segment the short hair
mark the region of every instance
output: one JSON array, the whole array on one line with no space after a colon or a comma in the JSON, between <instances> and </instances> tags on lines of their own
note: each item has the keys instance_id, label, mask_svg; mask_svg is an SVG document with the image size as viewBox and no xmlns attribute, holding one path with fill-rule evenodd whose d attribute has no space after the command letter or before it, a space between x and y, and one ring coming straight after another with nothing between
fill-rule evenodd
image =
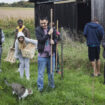
<instances>
[{"instance_id":1,"label":"short hair","mask_svg":"<svg viewBox=\"0 0 105 105\"><path fill-rule=\"evenodd\" d=\"M40 17L40 20L47 20L48 22L48 18L46 17Z\"/></svg>"},{"instance_id":2,"label":"short hair","mask_svg":"<svg viewBox=\"0 0 105 105\"><path fill-rule=\"evenodd\" d=\"M92 21L95 22L99 22L98 18L96 17L94 17Z\"/></svg>"},{"instance_id":3,"label":"short hair","mask_svg":"<svg viewBox=\"0 0 105 105\"><path fill-rule=\"evenodd\" d=\"M23 23L23 21L24 20L20 19L16 22L19 23L19 22Z\"/></svg>"}]
</instances>

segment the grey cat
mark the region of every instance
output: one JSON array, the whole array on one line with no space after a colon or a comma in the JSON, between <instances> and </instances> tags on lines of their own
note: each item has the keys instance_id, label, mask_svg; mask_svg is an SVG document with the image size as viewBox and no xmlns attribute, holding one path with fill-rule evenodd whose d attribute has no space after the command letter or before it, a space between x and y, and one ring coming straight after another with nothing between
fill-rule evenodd
<instances>
[{"instance_id":1,"label":"grey cat","mask_svg":"<svg viewBox=\"0 0 105 105\"><path fill-rule=\"evenodd\" d=\"M23 85L16 83L9 84L7 80L6 79L4 80L6 85L12 87L12 91L14 95L15 93L18 97L20 99L18 100L23 99L29 95L33 94L33 91L30 89L25 88Z\"/></svg>"}]
</instances>

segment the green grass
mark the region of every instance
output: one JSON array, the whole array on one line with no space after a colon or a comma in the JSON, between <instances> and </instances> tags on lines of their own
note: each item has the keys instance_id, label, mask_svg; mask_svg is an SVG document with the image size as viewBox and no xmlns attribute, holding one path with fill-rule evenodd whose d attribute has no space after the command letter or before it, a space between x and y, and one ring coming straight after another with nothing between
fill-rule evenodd
<instances>
[{"instance_id":1,"label":"green grass","mask_svg":"<svg viewBox=\"0 0 105 105\"><path fill-rule=\"evenodd\" d=\"M14 32L16 25L15 19L12 20L6 21L2 20L0 26L3 27L5 33L6 39L6 40L3 46L2 66L2 73L0 73L0 105L105 105L105 85L103 85L103 75L99 77L94 77L96 78L91 77L91 74L93 71L88 60L87 47L84 43L75 42L71 42L67 44L64 44L64 77L65 78L61 79L61 76L55 73L55 82L56 88L52 90L48 88L48 80L47 73L45 70L44 81L44 90L42 94L37 90L37 54L33 60L31 60L30 67L31 80L29 81L28 82L24 76L24 79L20 79L19 73L16 72L18 68L17 66L18 64L17 63L13 64L8 63L3 60L7 55L9 48L12 46L13 42ZM4 82L4 81L5 76L7 78L10 83L15 82L22 84L28 88L30 88L33 90L34 94L30 96L23 100L19 101L16 95L12 95L12 90L11 88L6 86ZM32 37L34 38L34 29L32 23L32 21L25 20L26 26L30 29ZM102 57L102 50L101 53L101 70L103 74L103 64L104 60ZM59 53L61 53L60 48L60 44L59 47Z\"/></svg>"},{"instance_id":2,"label":"green grass","mask_svg":"<svg viewBox=\"0 0 105 105\"><path fill-rule=\"evenodd\" d=\"M29 81L27 81L24 76L24 79L20 79L19 73L16 73L17 69L17 62L16 64L12 64L3 61L7 53L8 49L11 45L13 40L9 39L11 38L6 38L6 43L4 44L4 48L2 62L2 68L3 72L1 73L0 74L0 87L1 85L3 89L0 89L0 105L105 105L105 87L103 84L103 76L94 78L89 75L92 73L92 69L88 61L87 54L87 46L86 48L85 44L81 44L77 42L73 42L68 45L64 45L64 77L65 78L61 79L61 76L57 74L55 74L55 82L56 88L54 89L53 90L48 88L48 85L47 74L45 70L44 83L44 90L42 94L37 90L37 59L31 60L31 68L30 66L31 80ZM6 77L10 83L15 82L20 83L27 87L27 88L31 88L34 92L35 93L31 96L30 96L23 100L19 101L16 95L12 95L12 89L9 87L8 87L5 85L3 79ZM103 65L102 63L101 69L103 69ZM103 63L103 58L102 61Z\"/></svg>"}]
</instances>

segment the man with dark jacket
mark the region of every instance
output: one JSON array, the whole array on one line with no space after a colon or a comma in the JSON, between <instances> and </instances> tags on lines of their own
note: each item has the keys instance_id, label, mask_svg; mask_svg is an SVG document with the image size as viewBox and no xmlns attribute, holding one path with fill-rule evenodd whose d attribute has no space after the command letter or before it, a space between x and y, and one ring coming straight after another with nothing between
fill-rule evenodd
<instances>
[{"instance_id":1,"label":"man with dark jacket","mask_svg":"<svg viewBox=\"0 0 105 105\"><path fill-rule=\"evenodd\" d=\"M40 26L36 28L36 35L38 42L38 81L37 79L38 90L41 91L43 90L43 80L45 68L47 67L48 77L48 85L52 88L56 87L55 86L54 82L54 78L55 62L55 58L56 42L57 42L56 35L56 30L54 29L50 29L49 25L48 27L48 22L47 18L41 18L40 21ZM51 55L51 44L52 46L53 51L52 56L53 54L52 59L52 72L51 74L50 67L51 67L50 63ZM51 34L53 37L53 39L51 39Z\"/></svg>"},{"instance_id":2,"label":"man with dark jacket","mask_svg":"<svg viewBox=\"0 0 105 105\"><path fill-rule=\"evenodd\" d=\"M2 43L4 42L5 38L4 34L2 29L0 27L0 73L2 71L1 68L1 62L2 50Z\"/></svg>"},{"instance_id":3,"label":"man with dark jacket","mask_svg":"<svg viewBox=\"0 0 105 105\"><path fill-rule=\"evenodd\" d=\"M101 26L96 18L91 22L86 24L84 30L84 34L87 40L88 52L88 56L91 63L94 71L93 76L100 76L100 44L104 34L104 30L102 26Z\"/></svg>"}]
</instances>

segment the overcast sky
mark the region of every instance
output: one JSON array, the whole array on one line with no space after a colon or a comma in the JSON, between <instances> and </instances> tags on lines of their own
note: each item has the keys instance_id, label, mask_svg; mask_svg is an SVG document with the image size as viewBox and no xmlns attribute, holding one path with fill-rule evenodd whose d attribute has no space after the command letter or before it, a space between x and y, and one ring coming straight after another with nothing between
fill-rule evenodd
<instances>
[{"instance_id":1,"label":"overcast sky","mask_svg":"<svg viewBox=\"0 0 105 105\"><path fill-rule=\"evenodd\" d=\"M11 3L21 1L29 1L27 0L0 0L0 3Z\"/></svg>"}]
</instances>

